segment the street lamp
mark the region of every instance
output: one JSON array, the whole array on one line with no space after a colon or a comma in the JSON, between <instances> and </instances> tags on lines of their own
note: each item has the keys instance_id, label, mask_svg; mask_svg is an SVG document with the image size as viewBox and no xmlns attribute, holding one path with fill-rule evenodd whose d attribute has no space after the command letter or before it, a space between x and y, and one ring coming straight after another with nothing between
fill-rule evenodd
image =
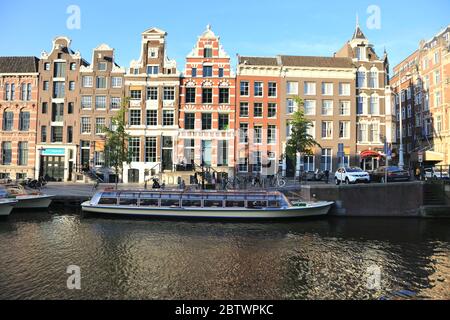
<instances>
[{"instance_id":1,"label":"street lamp","mask_svg":"<svg viewBox=\"0 0 450 320\"><path fill-rule=\"evenodd\" d=\"M402 77L401 79L402 72L399 72L398 77L399 75L399 86L398 93L393 93L394 95L398 97L399 102L400 126L400 130L399 134L400 136L399 157L399 165L398 163L399 168L403 170L404 166L404 157L403 136L403 123L402 102L402 94L401 96L402 90L401 86L402 84ZM408 72L407 71L406 76L406 77L410 77L412 73Z\"/></svg>"}]
</instances>

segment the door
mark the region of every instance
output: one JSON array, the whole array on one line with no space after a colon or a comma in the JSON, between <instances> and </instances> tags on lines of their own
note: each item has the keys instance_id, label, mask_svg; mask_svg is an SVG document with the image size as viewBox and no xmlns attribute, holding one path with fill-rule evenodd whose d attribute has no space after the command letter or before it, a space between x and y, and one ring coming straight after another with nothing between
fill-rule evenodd
<instances>
[{"instance_id":1,"label":"door","mask_svg":"<svg viewBox=\"0 0 450 320\"><path fill-rule=\"evenodd\" d=\"M69 161L69 172L68 181L72 181L73 167L73 161Z\"/></svg>"},{"instance_id":2,"label":"door","mask_svg":"<svg viewBox=\"0 0 450 320\"><path fill-rule=\"evenodd\" d=\"M162 139L162 171L167 170L172 171L173 169L173 142L172 137L168 136L163 136Z\"/></svg>"},{"instance_id":3,"label":"door","mask_svg":"<svg viewBox=\"0 0 450 320\"><path fill-rule=\"evenodd\" d=\"M83 169L88 169L89 167L90 154L90 150L88 149L81 149L81 164Z\"/></svg>"},{"instance_id":4,"label":"door","mask_svg":"<svg viewBox=\"0 0 450 320\"><path fill-rule=\"evenodd\" d=\"M55 181L60 182L64 180L64 157L58 156L47 156L43 157L43 174L44 178L48 181Z\"/></svg>"},{"instance_id":5,"label":"door","mask_svg":"<svg viewBox=\"0 0 450 320\"><path fill-rule=\"evenodd\" d=\"M129 169L128 172L128 183L139 183L139 170L137 169Z\"/></svg>"},{"instance_id":6,"label":"door","mask_svg":"<svg viewBox=\"0 0 450 320\"><path fill-rule=\"evenodd\" d=\"M212 154L212 141L202 141L202 156L203 162L205 166L211 166Z\"/></svg>"}]
</instances>

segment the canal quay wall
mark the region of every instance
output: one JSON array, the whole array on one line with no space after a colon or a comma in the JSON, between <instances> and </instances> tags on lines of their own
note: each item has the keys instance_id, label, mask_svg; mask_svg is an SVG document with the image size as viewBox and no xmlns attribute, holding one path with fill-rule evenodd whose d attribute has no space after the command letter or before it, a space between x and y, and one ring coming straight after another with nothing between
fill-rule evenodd
<instances>
[{"instance_id":1,"label":"canal quay wall","mask_svg":"<svg viewBox=\"0 0 450 320\"><path fill-rule=\"evenodd\" d=\"M450 185L431 184L432 188L430 192L430 184L422 182L407 182L403 183L343 185L338 186L331 184L292 185L282 191L292 200L316 201L331 201L335 202L329 215L345 217L450 217ZM82 202L89 200L96 191L90 184L58 184L54 183L47 186L42 192L54 195L53 205L79 207ZM139 185L119 185L119 189L144 189ZM109 187L114 187L114 185L101 185L97 190L102 190Z\"/></svg>"},{"instance_id":2,"label":"canal quay wall","mask_svg":"<svg viewBox=\"0 0 450 320\"><path fill-rule=\"evenodd\" d=\"M331 210L330 214L335 216L354 217L423 217L427 218L442 217L446 217L450 218L450 185L434 184L430 192L430 184L423 182L407 182L402 183L350 185L334 186L336 185L306 185L302 187L299 193L300 197L306 201L334 201L335 203Z\"/></svg>"}]
</instances>

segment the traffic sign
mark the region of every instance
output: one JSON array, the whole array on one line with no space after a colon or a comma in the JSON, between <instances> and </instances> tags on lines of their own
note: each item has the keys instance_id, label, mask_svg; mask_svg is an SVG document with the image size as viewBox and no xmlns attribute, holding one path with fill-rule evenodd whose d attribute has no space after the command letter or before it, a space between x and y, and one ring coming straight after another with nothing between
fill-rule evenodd
<instances>
[{"instance_id":1,"label":"traffic sign","mask_svg":"<svg viewBox=\"0 0 450 320\"><path fill-rule=\"evenodd\" d=\"M423 158L423 153L424 152L420 151L418 153L418 161L419 163L423 163L424 157Z\"/></svg>"}]
</instances>

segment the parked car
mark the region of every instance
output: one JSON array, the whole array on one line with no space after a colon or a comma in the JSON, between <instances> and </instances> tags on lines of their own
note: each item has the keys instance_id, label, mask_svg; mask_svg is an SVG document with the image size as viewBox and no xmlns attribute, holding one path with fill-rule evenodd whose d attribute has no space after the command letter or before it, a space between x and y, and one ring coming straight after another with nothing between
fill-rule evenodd
<instances>
[{"instance_id":1,"label":"parked car","mask_svg":"<svg viewBox=\"0 0 450 320\"><path fill-rule=\"evenodd\" d=\"M368 173L364 171L360 168L354 167L341 167L336 171L335 176L335 181L336 185L340 185L342 183L348 184L361 182L366 183L370 183L371 179L369 173Z\"/></svg>"},{"instance_id":2,"label":"parked car","mask_svg":"<svg viewBox=\"0 0 450 320\"><path fill-rule=\"evenodd\" d=\"M408 181L410 180L410 176L409 172L398 167L392 166L387 167L383 166L375 170L372 174L372 181L376 181L378 182L385 183L386 181L386 170L387 172L387 182L401 182Z\"/></svg>"},{"instance_id":3,"label":"parked car","mask_svg":"<svg viewBox=\"0 0 450 320\"><path fill-rule=\"evenodd\" d=\"M425 171L425 178L428 180L448 180L450 179L448 171L444 170L441 171L439 168L426 168Z\"/></svg>"}]
</instances>

